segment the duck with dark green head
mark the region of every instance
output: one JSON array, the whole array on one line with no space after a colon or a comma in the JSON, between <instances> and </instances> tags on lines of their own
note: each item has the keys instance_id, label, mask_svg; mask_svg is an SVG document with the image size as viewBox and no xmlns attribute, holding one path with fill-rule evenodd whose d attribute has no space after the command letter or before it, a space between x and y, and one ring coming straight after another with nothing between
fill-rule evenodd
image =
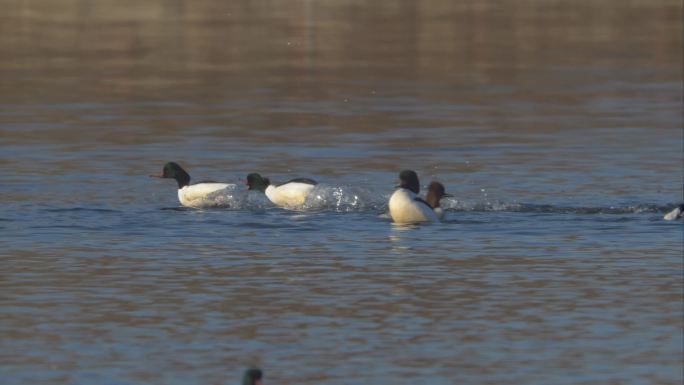
<instances>
[{"instance_id":1,"label":"duck with dark green head","mask_svg":"<svg viewBox=\"0 0 684 385\"><path fill-rule=\"evenodd\" d=\"M263 376L263 372L259 369L255 368L252 368L245 371L243 378L242 385L264 385L262 381Z\"/></svg>"},{"instance_id":2,"label":"duck with dark green head","mask_svg":"<svg viewBox=\"0 0 684 385\"><path fill-rule=\"evenodd\" d=\"M247 176L247 183L248 189L263 192L271 202L278 206L286 208L300 208L305 202L307 197L317 184L314 180L306 178L296 178L282 184L276 185L271 184L270 180L257 173L252 173Z\"/></svg>"},{"instance_id":3,"label":"duck with dark green head","mask_svg":"<svg viewBox=\"0 0 684 385\"><path fill-rule=\"evenodd\" d=\"M389 212L390 216L395 223L439 222L439 218L430 205L418 196L420 189L419 179L415 171L411 170L402 170L399 175L399 184L397 189L390 198L389 203Z\"/></svg>"},{"instance_id":4,"label":"duck with dark green head","mask_svg":"<svg viewBox=\"0 0 684 385\"><path fill-rule=\"evenodd\" d=\"M178 187L178 197L181 204L187 207L202 207L206 202L206 197L210 194L229 187L235 187L235 184L212 182L207 181L194 184L190 184L190 176L181 166L174 162L169 162L164 165L161 175L151 175L152 177L172 179L176 180Z\"/></svg>"}]
</instances>

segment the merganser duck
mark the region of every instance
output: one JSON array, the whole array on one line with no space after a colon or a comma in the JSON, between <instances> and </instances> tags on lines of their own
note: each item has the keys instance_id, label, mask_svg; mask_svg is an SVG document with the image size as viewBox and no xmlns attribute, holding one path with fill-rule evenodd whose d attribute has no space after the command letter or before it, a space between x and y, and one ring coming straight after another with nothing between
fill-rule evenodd
<instances>
[{"instance_id":1,"label":"merganser duck","mask_svg":"<svg viewBox=\"0 0 684 385\"><path fill-rule=\"evenodd\" d=\"M174 162L167 162L164 167L161 175L150 175L151 177L175 179L178 184L178 197L181 205L188 207L201 207L206 204L205 200L209 194L230 187L234 187L234 184L211 182L206 181L190 185L190 175L180 166Z\"/></svg>"},{"instance_id":2,"label":"merganser duck","mask_svg":"<svg viewBox=\"0 0 684 385\"><path fill-rule=\"evenodd\" d=\"M263 385L262 379L263 377L263 372L259 369L254 368L252 369L248 369L244 374L242 384L245 385Z\"/></svg>"},{"instance_id":3,"label":"merganser duck","mask_svg":"<svg viewBox=\"0 0 684 385\"><path fill-rule=\"evenodd\" d=\"M391 196L389 202L389 212L392 220L396 223L433 222L438 222L439 218L431 206L425 201L417 196L420 190L419 180L417 174L411 170L404 170L399 175L400 183L397 190Z\"/></svg>"},{"instance_id":4,"label":"merganser duck","mask_svg":"<svg viewBox=\"0 0 684 385\"><path fill-rule=\"evenodd\" d=\"M665 215L663 219L666 220L671 221L680 218L682 218L684 213L684 204L681 204L673 210L667 214Z\"/></svg>"},{"instance_id":5,"label":"merganser duck","mask_svg":"<svg viewBox=\"0 0 684 385\"><path fill-rule=\"evenodd\" d=\"M440 202L441 198L446 197L450 197L453 195L445 193L445 188L443 184L436 181L432 181L428 187L428 192L426 196L426 201L433 209L439 219L442 220L444 216L444 211L440 206Z\"/></svg>"},{"instance_id":6,"label":"merganser duck","mask_svg":"<svg viewBox=\"0 0 684 385\"><path fill-rule=\"evenodd\" d=\"M291 208L303 205L308 195L318 183L314 180L306 178L296 178L282 184L276 185L271 184L270 180L257 173L252 173L247 176L247 181L248 189L264 192L267 197L271 202L280 207Z\"/></svg>"}]
</instances>

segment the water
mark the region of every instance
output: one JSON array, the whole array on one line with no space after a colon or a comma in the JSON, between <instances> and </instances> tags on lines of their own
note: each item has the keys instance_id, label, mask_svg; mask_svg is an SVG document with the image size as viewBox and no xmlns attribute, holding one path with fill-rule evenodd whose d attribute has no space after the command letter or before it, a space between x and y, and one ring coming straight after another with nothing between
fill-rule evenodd
<instances>
[{"instance_id":1,"label":"water","mask_svg":"<svg viewBox=\"0 0 684 385\"><path fill-rule=\"evenodd\" d=\"M3 206L0 216L0 374L2 384L235 384L246 366L262 366L268 384L602 384L681 384L683 375L683 221L663 222L662 215L684 199L682 107L682 4L677 2L480 3L471 6L436 0L382 4L301 1L223 5L200 1L92 4L65 0L60 5L4 2L0 25L0 190ZM415 168L423 185L438 178L455 197L443 200L447 220L439 225L395 226L383 215L399 170ZM309 176L322 182L301 212L271 207L261 195L245 192L242 181L252 171L278 181ZM167 160L181 163L195 180L212 179L240 184L214 197L222 208L180 209L174 181L153 179Z\"/></svg>"}]
</instances>

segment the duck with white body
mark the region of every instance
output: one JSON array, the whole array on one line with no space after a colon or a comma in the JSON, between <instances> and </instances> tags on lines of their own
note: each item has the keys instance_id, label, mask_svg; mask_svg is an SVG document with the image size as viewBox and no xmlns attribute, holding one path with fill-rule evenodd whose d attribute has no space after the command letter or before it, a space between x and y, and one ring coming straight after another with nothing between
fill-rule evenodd
<instances>
[{"instance_id":1,"label":"duck with white body","mask_svg":"<svg viewBox=\"0 0 684 385\"><path fill-rule=\"evenodd\" d=\"M182 206L197 208L206 206L209 203L208 200L209 195L218 191L231 187L235 187L235 184L212 182L201 182L194 184L190 184L190 175L180 166L174 162L167 162L164 167L161 175L150 175L153 177L175 179L178 185L178 198Z\"/></svg>"},{"instance_id":2,"label":"duck with white body","mask_svg":"<svg viewBox=\"0 0 684 385\"><path fill-rule=\"evenodd\" d=\"M397 189L390 198L389 203L389 210L390 216L395 223L439 222L439 218L431 206L425 201L418 196L420 190L420 186L417 174L411 170L404 170L399 175L400 183Z\"/></svg>"},{"instance_id":3,"label":"duck with white body","mask_svg":"<svg viewBox=\"0 0 684 385\"><path fill-rule=\"evenodd\" d=\"M252 173L247 176L247 181L248 189L264 192L266 196L271 202L280 207L292 209L293 208L300 208L305 202L307 197L317 184L314 180L306 178L297 178L278 185L271 184L270 180L257 173Z\"/></svg>"},{"instance_id":4,"label":"duck with white body","mask_svg":"<svg viewBox=\"0 0 684 385\"><path fill-rule=\"evenodd\" d=\"M681 204L665 215L663 219L668 220L666 221L671 221L684 217L684 204Z\"/></svg>"}]
</instances>

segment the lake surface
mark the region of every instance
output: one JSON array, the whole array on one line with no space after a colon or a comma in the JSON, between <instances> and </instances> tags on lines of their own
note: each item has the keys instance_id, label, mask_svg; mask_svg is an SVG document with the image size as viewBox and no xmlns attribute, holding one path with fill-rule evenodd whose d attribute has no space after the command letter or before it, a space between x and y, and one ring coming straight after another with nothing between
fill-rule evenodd
<instances>
[{"instance_id":1,"label":"lake surface","mask_svg":"<svg viewBox=\"0 0 684 385\"><path fill-rule=\"evenodd\" d=\"M684 199L682 5L680 1L478 2L471 5L439 0L415 2L270 1L229 4L207 1L89 2L64 0L52 2L0 0L0 196L0 376L2 384L237 384L245 367L263 367L267 384L681 384L684 379L683 221L663 221L663 215ZM444 224L394 226L384 213L400 169L416 169L423 185L439 179L453 196L442 201L447 213ZM302 212L274 208L258 193L247 193L242 182L249 172L259 172L277 182L307 176L320 182ZM182 164L196 181L211 179L238 184L214 197L219 208L181 209L174 180L152 179L168 160Z\"/></svg>"}]
</instances>

